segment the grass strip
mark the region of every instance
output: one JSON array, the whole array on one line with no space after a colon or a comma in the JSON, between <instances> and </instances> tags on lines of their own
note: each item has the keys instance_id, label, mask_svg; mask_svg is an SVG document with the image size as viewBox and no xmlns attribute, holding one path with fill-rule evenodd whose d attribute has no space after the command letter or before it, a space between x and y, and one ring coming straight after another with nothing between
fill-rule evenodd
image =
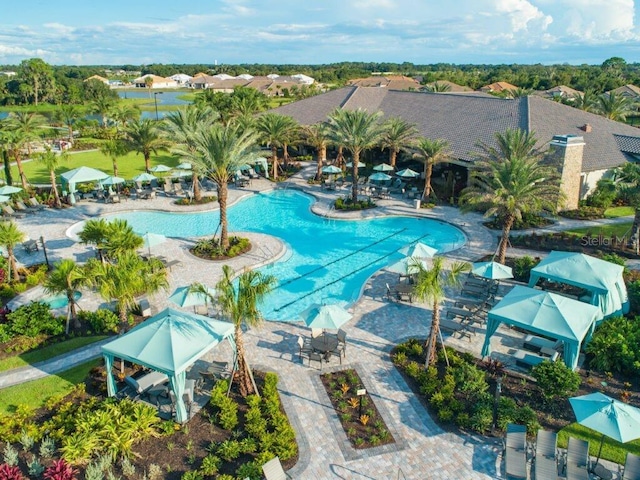
<instances>
[{"instance_id":1,"label":"grass strip","mask_svg":"<svg viewBox=\"0 0 640 480\"><path fill-rule=\"evenodd\" d=\"M576 423L572 423L558 432L558 447L562 448L566 448L568 444L568 437L573 437L584 440L589 441L589 451L591 456L595 457L597 456L602 434ZM636 455L640 455L640 440L635 441L623 444L605 436L601 454L601 458L612 461L619 464L624 464L627 451Z\"/></svg>"},{"instance_id":2,"label":"grass strip","mask_svg":"<svg viewBox=\"0 0 640 480\"><path fill-rule=\"evenodd\" d=\"M603 237L622 237L625 235L629 236L632 226L632 222L623 222L625 223L612 224L589 227L571 229L566 231L566 233L580 236L587 235L593 236L603 235Z\"/></svg>"}]
</instances>

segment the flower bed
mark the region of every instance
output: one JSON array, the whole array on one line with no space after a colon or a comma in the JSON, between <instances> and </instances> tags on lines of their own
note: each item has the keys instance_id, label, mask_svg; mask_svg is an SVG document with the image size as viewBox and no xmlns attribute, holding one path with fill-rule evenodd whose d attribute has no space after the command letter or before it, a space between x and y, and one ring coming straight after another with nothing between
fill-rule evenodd
<instances>
[{"instance_id":1,"label":"flower bed","mask_svg":"<svg viewBox=\"0 0 640 480\"><path fill-rule=\"evenodd\" d=\"M221 248L218 239L207 239L199 241L194 248L190 250L193 255L206 260L214 260L216 261L225 260L236 257L250 251L252 247L249 239L240 237L233 236L229 238L229 247L226 251Z\"/></svg>"},{"instance_id":2,"label":"flower bed","mask_svg":"<svg viewBox=\"0 0 640 480\"><path fill-rule=\"evenodd\" d=\"M395 441L384 421L380 415L372 399L368 393L360 396L357 395L359 389L363 389L362 383L356 371L352 369L323 374L320 378L334 408L338 415L344 430L353 447L357 449L364 449L394 443Z\"/></svg>"}]
</instances>

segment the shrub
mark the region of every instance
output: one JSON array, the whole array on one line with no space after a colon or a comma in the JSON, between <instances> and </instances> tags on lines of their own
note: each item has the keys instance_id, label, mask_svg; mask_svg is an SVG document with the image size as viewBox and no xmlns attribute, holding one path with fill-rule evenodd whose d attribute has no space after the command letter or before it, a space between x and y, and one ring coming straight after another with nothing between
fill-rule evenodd
<instances>
[{"instance_id":1,"label":"shrub","mask_svg":"<svg viewBox=\"0 0 640 480\"><path fill-rule=\"evenodd\" d=\"M587 197L587 204L591 206L604 208L605 209L611 207L617 195L615 183L610 179L603 178L598 181L596 185L596 189Z\"/></svg>"},{"instance_id":2,"label":"shrub","mask_svg":"<svg viewBox=\"0 0 640 480\"><path fill-rule=\"evenodd\" d=\"M0 480L21 480L24 478L21 472L19 467L9 465L5 463L5 464L0 465Z\"/></svg>"},{"instance_id":3,"label":"shrub","mask_svg":"<svg viewBox=\"0 0 640 480\"><path fill-rule=\"evenodd\" d=\"M580 385L580 378L579 374L561 362L554 362L546 360L532 368L532 375L536 380L545 398L550 399L556 397L566 398L577 391Z\"/></svg>"},{"instance_id":4,"label":"shrub","mask_svg":"<svg viewBox=\"0 0 640 480\"><path fill-rule=\"evenodd\" d=\"M513 269L514 277L517 281L528 282L529 280L531 270L539 263L539 260L536 260L530 256L525 256L514 259L514 267Z\"/></svg>"},{"instance_id":5,"label":"shrub","mask_svg":"<svg viewBox=\"0 0 640 480\"><path fill-rule=\"evenodd\" d=\"M253 480L258 480L262 479L262 469L261 465L254 461L248 462L240 466L236 471L236 476L243 479L247 478Z\"/></svg>"},{"instance_id":6,"label":"shrub","mask_svg":"<svg viewBox=\"0 0 640 480\"><path fill-rule=\"evenodd\" d=\"M204 478L203 474L197 471L190 471L183 473L181 477L181 480L203 480Z\"/></svg>"},{"instance_id":7,"label":"shrub","mask_svg":"<svg viewBox=\"0 0 640 480\"><path fill-rule=\"evenodd\" d=\"M559 212L559 215L566 218L584 220L591 220L600 219L604 217L605 208L593 206L588 206L584 205L586 206L581 206L577 209L573 210L568 210Z\"/></svg>"},{"instance_id":8,"label":"shrub","mask_svg":"<svg viewBox=\"0 0 640 480\"><path fill-rule=\"evenodd\" d=\"M33 455L30 461L27 462L28 474L32 477L40 477L46 468L42 464L37 457Z\"/></svg>"},{"instance_id":9,"label":"shrub","mask_svg":"<svg viewBox=\"0 0 640 480\"><path fill-rule=\"evenodd\" d=\"M239 457L241 453L241 446L238 440L225 440L224 442L220 443L217 449L217 454L223 459L227 461L232 461Z\"/></svg>"},{"instance_id":10,"label":"shrub","mask_svg":"<svg viewBox=\"0 0 640 480\"><path fill-rule=\"evenodd\" d=\"M8 442L7 442L4 449L3 454L4 462L10 466L14 466L18 465L19 459L19 455L17 450Z\"/></svg>"},{"instance_id":11,"label":"shrub","mask_svg":"<svg viewBox=\"0 0 640 480\"><path fill-rule=\"evenodd\" d=\"M229 238L229 248L225 251L220 245L218 239L206 239L199 241L193 249L192 253L197 256L202 258L217 259L232 258L237 256L250 250L251 246L250 239L233 236Z\"/></svg>"},{"instance_id":12,"label":"shrub","mask_svg":"<svg viewBox=\"0 0 640 480\"><path fill-rule=\"evenodd\" d=\"M591 340L586 347L586 352L592 356L589 363L590 367L602 372L617 372L632 375L640 374L640 323L637 316L633 320L623 317L615 317L603 321L596 329ZM632 290L637 287L633 286Z\"/></svg>"},{"instance_id":13,"label":"shrub","mask_svg":"<svg viewBox=\"0 0 640 480\"><path fill-rule=\"evenodd\" d=\"M221 459L214 455L210 454L205 456L202 462L200 469L204 475L210 476L215 475L218 471L221 464Z\"/></svg>"},{"instance_id":14,"label":"shrub","mask_svg":"<svg viewBox=\"0 0 640 480\"><path fill-rule=\"evenodd\" d=\"M212 390L211 401L212 405L217 408L216 417L218 422L221 427L226 430L232 430L238 425L238 415L237 417L238 405L234 400L226 396L228 385L227 380L218 381Z\"/></svg>"},{"instance_id":15,"label":"shrub","mask_svg":"<svg viewBox=\"0 0 640 480\"><path fill-rule=\"evenodd\" d=\"M43 475L45 480L75 480L76 471L63 459L58 460L54 460L50 466L46 468Z\"/></svg>"},{"instance_id":16,"label":"shrub","mask_svg":"<svg viewBox=\"0 0 640 480\"><path fill-rule=\"evenodd\" d=\"M15 310L7 315L8 324L7 325L8 331L7 333L13 337L19 336L36 337L41 334L52 335L61 335L64 331L64 323L62 319L58 319L52 315L49 305L43 302L34 302L19 307Z\"/></svg>"},{"instance_id":17,"label":"shrub","mask_svg":"<svg viewBox=\"0 0 640 480\"><path fill-rule=\"evenodd\" d=\"M118 316L112 311L105 309L98 309L96 312L82 311L78 314L79 321L88 323L91 327L91 330L96 333L103 333L118 332L119 322Z\"/></svg>"}]
</instances>

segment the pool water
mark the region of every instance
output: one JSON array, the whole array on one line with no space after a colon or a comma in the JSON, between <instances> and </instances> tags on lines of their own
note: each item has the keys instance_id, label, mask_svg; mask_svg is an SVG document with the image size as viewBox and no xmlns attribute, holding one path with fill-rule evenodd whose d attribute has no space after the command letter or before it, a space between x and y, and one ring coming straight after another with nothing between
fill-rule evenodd
<instances>
[{"instance_id":1,"label":"pool water","mask_svg":"<svg viewBox=\"0 0 640 480\"><path fill-rule=\"evenodd\" d=\"M60 308L67 307L68 303L68 299L67 299L66 295L62 294L60 295L44 298L43 301L49 305L51 309L56 309ZM82 293L77 291L73 293L76 301L77 301L82 297Z\"/></svg>"},{"instance_id":2,"label":"pool water","mask_svg":"<svg viewBox=\"0 0 640 480\"><path fill-rule=\"evenodd\" d=\"M419 240L443 253L461 247L466 240L462 231L452 225L437 220L398 216L364 220L341 220L329 219L313 214L310 208L315 199L297 191L278 190L271 192L256 194L237 203L228 210L229 230L257 232L277 237L286 243L288 251L279 261L260 269L266 274L273 275L278 279L278 285L261 306L264 317L269 320L296 321L300 312L315 303L330 302L354 303L359 297L363 286L373 273L393 261L403 258L398 249ZM161 212L138 211L111 215L127 220L138 234L151 232L171 237L194 237L214 234L218 225L219 216L217 211L184 214Z\"/></svg>"}]
</instances>

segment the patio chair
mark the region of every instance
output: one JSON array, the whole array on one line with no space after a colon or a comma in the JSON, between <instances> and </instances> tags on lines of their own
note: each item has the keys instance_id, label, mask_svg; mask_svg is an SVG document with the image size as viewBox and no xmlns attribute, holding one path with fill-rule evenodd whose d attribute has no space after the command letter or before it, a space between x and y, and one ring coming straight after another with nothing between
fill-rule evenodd
<instances>
[{"instance_id":1,"label":"patio chair","mask_svg":"<svg viewBox=\"0 0 640 480\"><path fill-rule=\"evenodd\" d=\"M281 464L279 457L275 457L266 463L262 466L262 470L266 480L282 480L291 479L292 477L287 474L284 470Z\"/></svg>"},{"instance_id":2,"label":"patio chair","mask_svg":"<svg viewBox=\"0 0 640 480\"><path fill-rule=\"evenodd\" d=\"M507 479L528 479L527 468L527 461L526 454L527 450L526 439L526 425L508 424L505 440L504 456L505 460L505 471Z\"/></svg>"},{"instance_id":3,"label":"patio chair","mask_svg":"<svg viewBox=\"0 0 640 480\"><path fill-rule=\"evenodd\" d=\"M535 480L544 480L557 478L558 474L558 470L556 453L557 439L557 435L555 432L539 429L537 435L535 453Z\"/></svg>"},{"instance_id":4,"label":"patio chair","mask_svg":"<svg viewBox=\"0 0 640 480\"><path fill-rule=\"evenodd\" d=\"M42 204L36 199L37 198L31 197L27 200L27 206L30 206L31 208L38 209L42 209L47 208L50 206Z\"/></svg>"},{"instance_id":5,"label":"patio chair","mask_svg":"<svg viewBox=\"0 0 640 480\"><path fill-rule=\"evenodd\" d=\"M16 210L29 214L37 213L33 209L29 209L22 201L18 200L17 199L14 203Z\"/></svg>"},{"instance_id":6,"label":"patio chair","mask_svg":"<svg viewBox=\"0 0 640 480\"><path fill-rule=\"evenodd\" d=\"M589 451L589 442L571 437L569 437L565 467L567 480L587 480L590 478L589 473L590 462Z\"/></svg>"},{"instance_id":7,"label":"patio chair","mask_svg":"<svg viewBox=\"0 0 640 480\"><path fill-rule=\"evenodd\" d=\"M339 345L342 344L345 346L345 350L346 348L346 342L347 334L344 330L340 329L339 329L337 333L337 337Z\"/></svg>"},{"instance_id":8,"label":"patio chair","mask_svg":"<svg viewBox=\"0 0 640 480\"><path fill-rule=\"evenodd\" d=\"M394 293L388 283L386 283L386 293L385 295L388 300L392 302L394 302L398 300L397 296Z\"/></svg>"},{"instance_id":9,"label":"patio chair","mask_svg":"<svg viewBox=\"0 0 640 480\"><path fill-rule=\"evenodd\" d=\"M560 340L551 340L541 337L533 335L527 335L524 340L523 347L525 350L529 350L535 353L540 352L544 348L551 350L560 350L563 346L563 342Z\"/></svg>"},{"instance_id":10,"label":"patio chair","mask_svg":"<svg viewBox=\"0 0 640 480\"><path fill-rule=\"evenodd\" d=\"M22 243L22 245L23 249L28 253L32 253L38 251L39 249L37 242L34 240L28 240Z\"/></svg>"},{"instance_id":11,"label":"patio chair","mask_svg":"<svg viewBox=\"0 0 640 480\"><path fill-rule=\"evenodd\" d=\"M168 196L170 196L174 194L172 184L171 182L165 182L163 185L163 189L164 193Z\"/></svg>"},{"instance_id":12,"label":"patio chair","mask_svg":"<svg viewBox=\"0 0 640 480\"><path fill-rule=\"evenodd\" d=\"M631 453L627 453L624 469L619 477L623 480L640 480L640 457Z\"/></svg>"},{"instance_id":13,"label":"patio chair","mask_svg":"<svg viewBox=\"0 0 640 480\"><path fill-rule=\"evenodd\" d=\"M297 345L298 343L299 351L299 357L301 361L303 353L311 353L313 350L310 341L300 336L298 336Z\"/></svg>"},{"instance_id":14,"label":"patio chair","mask_svg":"<svg viewBox=\"0 0 640 480\"><path fill-rule=\"evenodd\" d=\"M309 366L311 365L311 361L316 361L320 363L320 369L322 370L323 355L312 351L307 354L307 356L309 360Z\"/></svg>"},{"instance_id":15,"label":"patio chair","mask_svg":"<svg viewBox=\"0 0 640 480\"><path fill-rule=\"evenodd\" d=\"M323 329L317 328L312 328L311 331L311 337L314 338L321 336L323 333Z\"/></svg>"},{"instance_id":16,"label":"patio chair","mask_svg":"<svg viewBox=\"0 0 640 480\"><path fill-rule=\"evenodd\" d=\"M2 207L2 209L3 215L12 218L24 218L25 214L16 212L11 206L7 205L6 205Z\"/></svg>"}]
</instances>

